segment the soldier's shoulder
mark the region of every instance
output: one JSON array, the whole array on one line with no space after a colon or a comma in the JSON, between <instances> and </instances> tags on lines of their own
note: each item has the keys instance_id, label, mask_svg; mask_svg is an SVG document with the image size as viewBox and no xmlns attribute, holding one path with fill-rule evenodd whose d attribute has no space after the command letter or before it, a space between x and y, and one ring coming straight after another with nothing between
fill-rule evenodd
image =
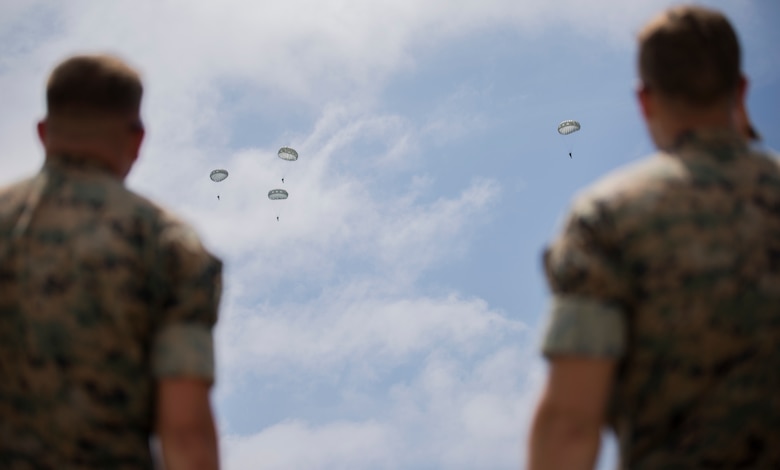
<instances>
[{"instance_id":1,"label":"soldier's shoulder","mask_svg":"<svg viewBox=\"0 0 780 470\"><path fill-rule=\"evenodd\" d=\"M34 177L31 176L0 187L0 218L10 217L23 209L34 186Z\"/></svg>"},{"instance_id":2,"label":"soldier's shoulder","mask_svg":"<svg viewBox=\"0 0 780 470\"><path fill-rule=\"evenodd\" d=\"M780 154L777 152L771 149L763 147L751 147L749 156L753 158L749 159L754 165L762 167L766 172L780 172Z\"/></svg>"},{"instance_id":3,"label":"soldier's shoulder","mask_svg":"<svg viewBox=\"0 0 780 470\"><path fill-rule=\"evenodd\" d=\"M615 169L598 179L592 184L576 194L574 200L575 207L584 210L594 205L603 206L612 206L626 204L638 199L644 198L650 192L657 190L672 181L677 181L685 178L685 169L683 164L678 160L667 154L659 152L622 166Z\"/></svg>"},{"instance_id":4,"label":"soldier's shoulder","mask_svg":"<svg viewBox=\"0 0 780 470\"><path fill-rule=\"evenodd\" d=\"M185 220L168 207L120 184L114 187L111 195L112 201L112 205L119 210L131 212L137 217L152 221L155 225L162 226L190 226Z\"/></svg>"},{"instance_id":5,"label":"soldier's shoulder","mask_svg":"<svg viewBox=\"0 0 780 470\"><path fill-rule=\"evenodd\" d=\"M214 257L204 245L201 237L192 223L173 210L138 193L128 190L127 198L134 205L136 213L152 220L159 236L159 242L171 249L179 250L192 256L205 256Z\"/></svg>"},{"instance_id":6,"label":"soldier's shoulder","mask_svg":"<svg viewBox=\"0 0 780 470\"><path fill-rule=\"evenodd\" d=\"M35 176L29 176L0 186L0 201L8 203L12 200L19 198L23 198L28 189L32 187Z\"/></svg>"},{"instance_id":7,"label":"soldier's shoulder","mask_svg":"<svg viewBox=\"0 0 780 470\"><path fill-rule=\"evenodd\" d=\"M685 167L680 160L666 153L658 152L612 171L596 182L590 189L590 193L595 197L626 195L633 193L637 189L644 189L668 182L684 178L686 172Z\"/></svg>"},{"instance_id":8,"label":"soldier's shoulder","mask_svg":"<svg viewBox=\"0 0 780 470\"><path fill-rule=\"evenodd\" d=\"M191 222L187 220L172 209L161 203L121 185L116 185L111 192L110 201L108 210L114 213L118 219L131 220L152 230L159 238L161 242L178 243L183 243L197 246L200 242L200 238Z\"/></svg>"}]
</instances>

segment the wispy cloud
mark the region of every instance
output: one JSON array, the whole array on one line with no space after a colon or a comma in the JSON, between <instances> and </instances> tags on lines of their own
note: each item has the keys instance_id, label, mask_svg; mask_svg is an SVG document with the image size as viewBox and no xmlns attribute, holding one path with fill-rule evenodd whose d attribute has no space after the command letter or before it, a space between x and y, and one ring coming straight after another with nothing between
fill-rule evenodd
<instances>
[{"instance_id":1,"label":"wispy cloud","mask_svg":"<svg viewBox=\"0 0 780 470\"><path fill-rule=\"evenodd\" d=\"M527 428L533 408L529 404L537 398L542 368L521 347L505 345L487 354L479 354L465 362L456 351L437 350L425 356L406 380L390 387L387 393L373 394L354 388L334 401L323 400L320 406L349 409L350 413L364 416L347 420L341 419L318 424L301 419L292 419L270 426L255 434L241 437L227 436L223 447L228 468L249 469L262 462L272 468L326 469L336 467L347 469L380 468L422 469L427 468L469 469L476 468L518 468L525 457L522 444L527 438Z\"/></svg>"},{"instance_id":2,"label":"wispy cloud","mask_svg":"<svg viewBox=\"0 0 780 470\"><path fill-rule=\"evenodd\" d=\"M326 294L308 303L283 306L258 305L254 308L244 308L230 318L225 331L225 361L229 368L265 375L269 374L300 373L300 369L312 374L334 365L369 363L376 364L394 364L416 354L434 349L438 346L476 348L507 336L517 337L526 328L520 323L508 320L498 313L490 311L484 301L459 299L456 295L443 298L407 297L386 294L394 287L368 283L355 283Z\"/></svg>"}]
</instances>

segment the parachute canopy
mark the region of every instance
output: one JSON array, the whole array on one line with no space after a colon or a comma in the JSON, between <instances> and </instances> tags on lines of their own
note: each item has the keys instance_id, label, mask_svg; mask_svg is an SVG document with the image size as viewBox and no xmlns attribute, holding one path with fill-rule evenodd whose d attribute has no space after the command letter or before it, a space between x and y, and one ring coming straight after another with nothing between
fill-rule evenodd
<instances>
[{"instance_id":1,"label":"parachute canopy","mask_svg":"<svg viewBox=\"0 0 780 470\"><path fill-rule=\"evenodd\" d=\"M297 151L291 148L287 147L283 147L279 149L278 154L279 158L288 161L295 161L298 159L298 155Z\"/></svg>"},{"instance_id":2,"label":"parachute canopy","mask_svg":"<svg viewBox=\"0 0 780 470\"><path fill-rule=\"evenodd\" d=\"M273 189L268 192L268 198L271 200L280 200L287 199L288 197L288 193L286 190L282 189Z\"/></svg>"},{"instance_id":3,"label":"parachute canopy","mask_svg":"<svg viewBox=\"0 0 780 470\"><path fill-rule=\"evenodd\" d=\"M214 169L210 174L210 179L215 182L220 182L224 180L228 177L228 173L227 170L221 169Z\"/></svg>"},{"instance_id":4,"label":"parachute canopy","mask_svg":"<svg viewBox=\"0 0 780 470\"><path fill-rule=\"evenodd\" d=\"M581 127L579 122L574 120L565 120L558 125L558 132L563 135L567 135L580 130Z\"/></svg>"}]
</instances>

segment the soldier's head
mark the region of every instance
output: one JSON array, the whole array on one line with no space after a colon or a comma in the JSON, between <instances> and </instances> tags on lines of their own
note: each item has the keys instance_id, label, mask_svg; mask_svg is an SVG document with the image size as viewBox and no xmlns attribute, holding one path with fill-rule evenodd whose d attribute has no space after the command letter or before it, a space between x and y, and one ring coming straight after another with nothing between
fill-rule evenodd
<instances>
[{"instance_id":1,"label":"soldier's head","mask_svg":"<svg viewBox=\"0 0 780 470\"><path fill-rule=\"evenodd\" d=\"M638 95L642 111L654 140L660 146L677 136L666 134L699 128L736 128L735 110L742 105L747 83L741 71L741 52L737 35L727 18L719 12L700 6L677 6L664 11L646 24L639 34L638 66L639 80Z\"/></svg>"},{"instance_id":2,"label":"soldier's head","mask_svg":"<svg viewBox=\"0 0 780 470\"><path fill-rule=\"evenodd\" d=\"M47 158L55 158L60 154L72 154L79 157L97 160L121 178L126 176L137 158L144 135L144 129L140 116L143 87L138 73L119 58L108 55L80 55L69 58L57 66L50 75L46 89L47 116L38 125L38 132L47 154Z\"/></svg>"}]
</instances>

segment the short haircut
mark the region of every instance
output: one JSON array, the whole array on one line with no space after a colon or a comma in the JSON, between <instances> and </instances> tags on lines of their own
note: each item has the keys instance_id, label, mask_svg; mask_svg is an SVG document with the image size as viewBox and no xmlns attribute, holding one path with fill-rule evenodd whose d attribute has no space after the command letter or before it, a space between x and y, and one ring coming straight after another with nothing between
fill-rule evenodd
<instances>
[{"instance_id":1,"label":"short haircut","mask_svg":"<svg viewBox=\"0 0 780 470\"><path fill-rule=\"evenodd\" d=\"M721 12L698 6L678 6L667 10L649 22L639 34L639 45L638 64L640 78L649 89L658 91L667 96L693 106L702 107L713 105L737 92L741 78L741 53L738 38L728 19Z\"/></svg>"},{"instance_id":2,"label":"short haircut","mask_svg":"<svg viewBox=\"0 0 780 470\"><path fill-rule=\"evenodd\" d=\"M114 115L139 117L143 88L139 74L119 58L108 55L78 55L65 60L52 71L48 81L46 91L47 115L57 117L96 116Z\"/></svg>"}]
</instances>

